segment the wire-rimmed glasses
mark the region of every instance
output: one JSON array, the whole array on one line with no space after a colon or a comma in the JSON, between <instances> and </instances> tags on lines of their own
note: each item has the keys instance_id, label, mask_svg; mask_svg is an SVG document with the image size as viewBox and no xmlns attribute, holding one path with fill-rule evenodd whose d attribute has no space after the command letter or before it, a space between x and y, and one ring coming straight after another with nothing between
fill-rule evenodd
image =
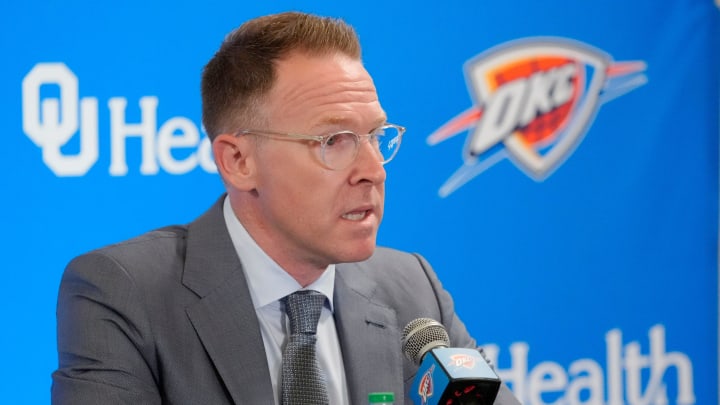
<instances>
[{"instance_id":1,"label":"wire-rimmed glasses","mask_svg":"<svg viewBox=\"0 0 720 405\"><path fill-rule=\"evenodd\" d=\"M318 136L289 133L285 133L263 130L245 129L238 131L235 135L256 135L279 139L305 141L314 141L320 143L320 159L327 168L333 170L341 170L346 168L356 159L359 149L361 140L366 140L373 145L381 163L385 164L394 158L398 151L406 128L395 124L385 124L364 135L358 135L351 131L341 131L322 136Z\"/></svg>"}]
</instances>

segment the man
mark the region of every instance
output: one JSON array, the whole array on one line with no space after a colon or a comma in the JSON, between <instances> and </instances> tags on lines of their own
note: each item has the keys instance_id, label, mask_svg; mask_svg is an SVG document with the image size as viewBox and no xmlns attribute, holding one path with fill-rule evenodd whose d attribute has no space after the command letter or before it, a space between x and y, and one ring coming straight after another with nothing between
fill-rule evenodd
<instances>
[{"instance_id":1,"label":"man","mask_svg":"<svg viewBox=\"0 0 720 405\"><path fill-rule=\"evenodd\" d=\"M214 158L227 192L208 212L187 226L170 227L78 257L68 265L60 289L58 308L59 369L53 374L53 402L59 404L259 404L286 403L285 348L291 332L287 321L288 297L298 290L313 290L322 293L316 346L325 404L364 404L370 391L395 391L397 403L410 403L405 395L418 367L403 358L400 347L402 327L417 317L430 317L444 323L454 346L477 346L455 314L451 299L426 261L419 256L376 247L376 236L383 213L385 165L397 152L404 128L387 123L372 80L360 61L360 46L352 28L341 21L298 13L285 13L251 20L229 35L204 70L202 79L203 123L213 143ZM504 385L496 404L518 403Z\"/></svg>"}]
</instances>

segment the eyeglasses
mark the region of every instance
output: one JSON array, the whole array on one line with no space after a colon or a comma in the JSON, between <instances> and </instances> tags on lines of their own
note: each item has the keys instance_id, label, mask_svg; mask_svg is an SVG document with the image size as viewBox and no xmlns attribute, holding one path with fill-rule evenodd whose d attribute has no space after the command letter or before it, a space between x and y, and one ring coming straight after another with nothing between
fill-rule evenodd
<instances>
[{"instance_id":1,"label":"eyeglasses","mask_svg":"<svg viewBox=\"0 0 720 405\"><path fill-rule=\"evenodd\" d=\"M356 158L359 150L361 139L366 140L373 146L381 163L386 164L394 158L398 151L406 128L398 125L390 124L385 124L364 135L359 135L349 131L341 131L322 136L317 136L248 129L241 130L236 133L237 136L250 134L285 140L314 141L320 143L320 159L327 168L333 170L341 170L347 168Z\"/></svg>"}]
</instances>

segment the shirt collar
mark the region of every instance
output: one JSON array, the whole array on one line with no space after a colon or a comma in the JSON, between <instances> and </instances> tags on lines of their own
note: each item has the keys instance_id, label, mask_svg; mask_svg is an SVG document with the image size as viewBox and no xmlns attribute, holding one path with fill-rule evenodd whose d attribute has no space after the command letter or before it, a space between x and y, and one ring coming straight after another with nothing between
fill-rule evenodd
<instances>
[{"instance_id":1,"label":"shirt collar","mask_svg":"<svg viewBox=\"0 0 720 405\"><path fill-rule=\"evenodd\" d=\"M296 291L303 289L319 291L327 297L331 312L334 309L333 301L335 270L335 265L331 263L316 281L304 288L260 248L233 212L228 196L226 196L223 207L224 218L231 240L243 267L255 309L271 304Z\"/></svg>"}]
</instances>

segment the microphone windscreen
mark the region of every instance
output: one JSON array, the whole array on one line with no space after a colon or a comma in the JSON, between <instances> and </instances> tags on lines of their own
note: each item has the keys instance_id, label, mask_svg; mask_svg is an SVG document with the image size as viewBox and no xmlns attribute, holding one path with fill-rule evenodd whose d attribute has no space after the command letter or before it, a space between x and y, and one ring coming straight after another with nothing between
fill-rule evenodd
<instances>
[{"instance_id":1,"label":"microphone windscreen","mask_svg":"<svg viewBox=\"0 0 720 405\"><path fill-rule=\"evenodd\" d=\"M417 318L406 325L403 331L402 340L402 348L403 352L408 359L419 365L426 353L431 350L437 347L448 347L450 344L450 339L443 325L433 319L427 318Z\"/></svg>"}]
</instances>

